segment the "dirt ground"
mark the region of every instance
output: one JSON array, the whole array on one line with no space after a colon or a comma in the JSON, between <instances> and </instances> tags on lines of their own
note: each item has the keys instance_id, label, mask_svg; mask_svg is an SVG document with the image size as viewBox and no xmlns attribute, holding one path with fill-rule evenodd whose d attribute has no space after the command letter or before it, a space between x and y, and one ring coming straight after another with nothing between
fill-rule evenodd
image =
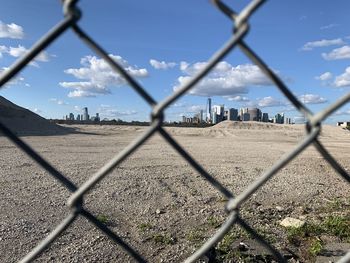
<instances>
[{"instance_id":1,"label":"dirt ground","mask_svg":"<svg viewBox=\"0 0 350 263\"><path fill-rule=\"evenodd\" d=\"M84 199L87 209L151 262L179 262L185 259L212 235L226 218L225 198L205 180L167 143L159 135L155 135L95 187ZM261 188L242 206L241 217L277 248L291 253L301 261L315 261L303 248L310 241L305 236L299 244L288 240L288 231L278 223L286 217L298 218L307 222L316 222L329 215L349 216L350 185L334 171L314 147L310 147L279 172ZM0 262L16 262L23 257L58 224L68 213L66 202L71 194L5 137L0 137ZM296 125L249 124L237 125L227 122L208 128L165 128L169 133L212 175L236 195L241 192L286 153L292 150L305 134L304 127ZM74 126L79 133L57 136L31 136L22 138L76 184L80 185L116 154L145 131L148 127L120 126L91 126ZM134 261L118 246L113 243L84 218L80 218L34 262L123 262ZM320 138L328 150L346 170L350 171L350 132L337 127L324 126ZM221 255L213 260L230 262L230 242L249 238L245 232L235 227L221 246ZM320 237L323 243L346 242L336 235L328 233Z\"/></svg>"}]
</instances>

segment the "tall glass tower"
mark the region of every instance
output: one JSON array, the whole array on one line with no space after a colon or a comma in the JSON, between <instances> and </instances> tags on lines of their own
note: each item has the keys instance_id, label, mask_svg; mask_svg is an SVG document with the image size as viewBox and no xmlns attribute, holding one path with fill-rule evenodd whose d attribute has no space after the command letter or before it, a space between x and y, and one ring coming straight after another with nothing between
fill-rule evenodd
<instances>
[{"instance_id":1,"label":"tall glass tower","mask_svg":"<svg viewBox=\"0 0 350 263\"><path fill-rule=\"evenodd\" d=\"M83 119L84 121L88 121L89 120L88 109L89 108L85 107L83 109Z\"/></svg>"},{"instance_id":2,"label":"tall glass tower","mask_svg":"<svg viewBox=\"0 0 350 263\"><path fill-rule=\"evenodd\" d=\"M206 106L206 122L210 122L211 120L211 98L208 98Z\"/></svg>"}]
</instances>

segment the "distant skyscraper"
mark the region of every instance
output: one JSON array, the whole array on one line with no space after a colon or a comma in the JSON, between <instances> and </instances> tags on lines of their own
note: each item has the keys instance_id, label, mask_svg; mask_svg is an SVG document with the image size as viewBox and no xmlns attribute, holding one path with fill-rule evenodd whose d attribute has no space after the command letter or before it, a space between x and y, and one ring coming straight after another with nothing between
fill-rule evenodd
<instances>
[{"instance_id":1,"label":"distant skyscraper","mask_svg":"<svg viewBox=\"0 0 350 263\"><path fill-rule=\"evenodd\" d=\"M263 113L262 116L262 122L269 122L269 120L268 113Z\"/></svg>"},{"instance_id":2,"label":"distant skyscraper","mask_svg":"<svg viewBox=\"0 0 350 263\"><path fill-rule=\"evenodd\" d=\"M212 111L211 122L213 124L219 123L217 121L217 115L215 111Z\"/></svg>"},{"instance_id":3,"label":"distant skyscraper","mask_svg":"<svg viewBox=\"0 0 350 263\"><path fill-rule=\"evenodd\" d=\"M75 114L71 113L69 115L69 120L73 120L74 122L74 115Z\"/></svg>"},{"instance_id":4,"label":"distant skyscraper","mask_svg":"<svg viewBox=\"0 0 350 263\"><path fill-rule=\"evenodd\" d=\"M284 114L282 113L283 114L278 113L276 114L274 120L275 118L275 123L283 124L284 122Z\"/></svg>"},{"instance_id":5,"label":"distant skyscraper","mask_svg":"<svg viewBox=\"0 0 350 263\"><path fill-rule=\"evenodd\" d=\"M212 114L211 109L211 98L208 98L206 108L206 121L209 122L211 121Z\"/></svg>"},{"instance_id":6,"label":"distant skyscraper","mask_svg":"<svg viewBox=\"0 0 350 263\"><path fill-rule=\"evenodd\" d=\"M215 105L213 108L213 112L215 112L217 116L216 123L217 123L221 122L224 118L224 105Z\"/></svg>"},{"instance_id":7,"label":"distant skyscraper","mask_svg":"<svg viewBox=\"0 0 350 263\"><path fill-rule=\"evenodd\" d=\"M247 113L248 113L248 108L240 108L239 113L239 117L241 121L247 121L245 120L244 119L244 114Z\"/></svg>"},{"instance_id":8,"label":"distant skyscraper","mask_svg":"<svg viewBox=\"0 0 350 263\"><path fill-rule=\"evenodd\" d=\"M243 113L243 115L241 117L241 121L249 121L250 119L250 114L247 112Z\"/></svg>"},{"instance_id":9,"label":"distant skyscraper","mask_svg":"<svg viewBox=\"0 0 350 263\"><path fill-rule=\"evenodd\" d=\"M248 108L247 112L249 113L250 117L250 119L248 120L253 121L260 121L261 119L261 113L260 109L256 108Z\"/></svg>"},{"instance_id":10,"label":"distant skyscraper","mask_svg":"<svg viewBox=\"0 0 350 263\"><path fill-rule=\"evenodd\" d=\"M227 110L227 120L236 121L238 120L238 110L233 108L231 108Z\"/></svg>"},{"instance_id":11,"label":"distant skyscraper","mask_svg":"<svg viewBox=\"0 0 350 263\"><path fill-rule=\"evenodd\" d=\"M291 124L292 123L291 118L285 117L284 118L284 124Z\"/></svg>"},{"instance_id":12,"label":"distant skyscraper","mask_svg":"<svg viewBox=\"0 0 350 263\"><path fill-rule=\"evenodd\" d=\"M83 119L84 121L88 121L89 119L88 109L89 108L85 107L83 109Z\"/></svg>"},{"instance_id":13,"label":"distant skyscraper","mask_svg":"<svg viewBox=\"0 0 350 263\"><path fill-rule=\"evenodd\" d=\"M81 120L81 116L82 115L78 114L76 120L79 121Z\"/></svg>"}]
</instances>

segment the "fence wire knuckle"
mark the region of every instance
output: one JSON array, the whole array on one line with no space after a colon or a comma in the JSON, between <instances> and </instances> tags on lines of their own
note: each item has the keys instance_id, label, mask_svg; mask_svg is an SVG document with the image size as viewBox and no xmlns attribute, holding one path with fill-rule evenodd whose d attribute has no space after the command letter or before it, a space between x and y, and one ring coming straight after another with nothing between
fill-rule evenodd
<instances>
[{"instance_id":1,"label":"fence wire knuckle","mask_svg":"<svg viewBox=\"0 0 350 263\"><path fill-rule=\"evenodd\" d=\"M63 20L54 27L33 45L31 49L0 76L0 89L12 79L42 51L60 37L62 33L69 29L73 30L79 39L106 62L114 72L120 74L133 90L149 104L151 124L144 132L117 154L78 188L69 178L59 171L47 161L37 152L0 122L0 130L9 140L30 157L52 177L63 185L71 194L67 201L67 206L71 209L56 227L36 246L18 262L31 262L42 253L79 217L84 218L118 245L135 260L139 262L147 262L140 254L107 226L99 221L97 217L84 207L83 199L85 195L149 139L155 134L159 134L206 182L228 199L224 207L227 214L226 220L212 237L207 240L204 244L185 260L185 262L193 262L199 259L222 240L234 225L240 226L271 252L275 260L279 262L286 262L285 258L265 239L239 215L240 207L259 189L274 176L285 166L312 144L336 172L350 184L350 175L336 160L321 143L318 138L320 134L322 121L350 100L350 94L345 95L323 110L314 114L297 98L273 70L245 43L244 39L249 30L249 19L261 6L266 0L252 0L239 14L221 0L212 0L212 2L234 25L233 33L222 47L216 51L201 70L186 83L169 96L158 102L116 61L112 59L102 47L77 24L83 12L77 7L78 0L62 0ZM207 75L224 58L237 46L271 81L297 109L301 113L305 114L307 121L306 128L308 133L292 150L283 156L251 183L239 194L235 195L212 175L183 148L162 126L164 119L164 112L170 105L183 96ZM349 252L337 262L350 262L350 252Z\"/></svg>"}]
</instances>

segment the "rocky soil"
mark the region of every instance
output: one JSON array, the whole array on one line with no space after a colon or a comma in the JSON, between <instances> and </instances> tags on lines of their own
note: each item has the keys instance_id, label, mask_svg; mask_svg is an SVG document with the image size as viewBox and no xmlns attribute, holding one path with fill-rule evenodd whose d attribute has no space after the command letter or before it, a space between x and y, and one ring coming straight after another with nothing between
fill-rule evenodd
<instances>
[{"instance_id":1,"label":"rocky soil","mask_svg":"<svg viewBox=\"0 0 350 263\"><path fill-rule=\"evenodd\" d=\"M226 199L204 179L159 136L155 135L95 187L84 199L87 209L151 262L182 262L212 235L227 217L225 210ZM334 171L314 147L310 146L255 193L241 208L240 216L260 234L277 248L292 262L311 262L326 253L325 248L334 244L347 244L350 239L346 234L350 211L350 185ZM27 156L4 137L0 137L0 262L16 262L22 258L66 217L69 211L66 205L70 193ZM240 193L283 155L292 150L305 134L303 127L292 125L246 125L226 122L210 128L167 128L168 132L212 175L236 195ZM105 163L148 128L146 127L108 126L75 126L76 133L52 136L27 136L22 138L69 178L79 186ZM126 262L133 261L119 246L114 244L82 216L34 262ZM270 262L268 252L261 250L248 233L236 226L217 246L205 260L215 262ZM350 171L350 132L338 128L326 126L322 131L321 140L331 153L346 170ZM280 222L287 217L298 219L313 227L304 228L298 232L281 226ZM345 222L343 232L332 231L332 226L326 227L332 218ZM255 253L249 253L250 247L254 247Z\"/></svg>"}]
</instances>

